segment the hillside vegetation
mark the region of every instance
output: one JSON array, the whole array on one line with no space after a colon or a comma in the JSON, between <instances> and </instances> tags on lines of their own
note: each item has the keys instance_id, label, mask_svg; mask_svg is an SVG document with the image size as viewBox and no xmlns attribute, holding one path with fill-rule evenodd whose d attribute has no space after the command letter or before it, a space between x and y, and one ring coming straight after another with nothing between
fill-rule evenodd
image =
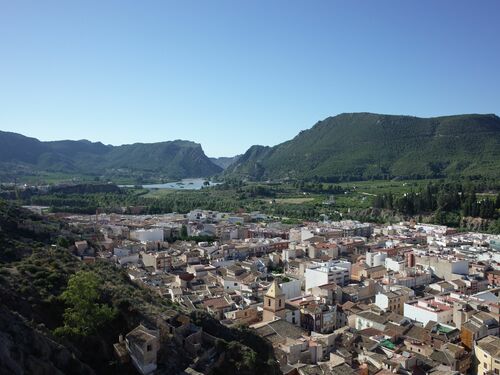
<instances>
[{"instance_id":1,"label":"hillside vegetation","mask_svg":"<svg viewBox=\"0 0 500 375\"><path fill-rule=\"evenodd\" d=\"M0 132L0 180L5 181L12 181L19 176L34 175L41 172L52 172L98 176L104 175L108 177L132 176L148 179L160 175L164 178L179 179L189 177L205 177L221 172L222 168L212 162L204 153L200 145L193 142L180 140L147 144L140 143L118 146L105 145L99 142L93 143L85 140L77 141L64 141L44 142L15 133Z\"/></svg>"},{"instance_id":2,"label":"hillside vegetation","mask_svg":"<svg viewBox=\"0 0 500 375\"><path fill-rule=\"evenodd\" d=\"M310 129L301 132L293 139L273 147L253 146L235 163L224 172L227 177L245 178L253 180L282 179L302 179L329 182L372 179L405 178L437 178L458 176L479 177L500 177L500 118L495 115L464 115L428 118L423 118L365 113L351 113L331 117L319 122Z\"/></svg>"}]
</instances>

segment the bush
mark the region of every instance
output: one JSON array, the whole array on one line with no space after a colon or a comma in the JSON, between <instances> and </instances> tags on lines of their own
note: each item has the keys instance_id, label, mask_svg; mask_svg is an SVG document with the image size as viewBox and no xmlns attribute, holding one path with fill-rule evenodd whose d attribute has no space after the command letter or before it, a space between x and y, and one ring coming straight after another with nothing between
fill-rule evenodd
<instances>
[{"instance_id":1,"label":"bush","mask_svg":"<svg viewBox=\"0 0 500 375\"><path fill-rule=\"evenodd\" d=\"M76 334L85 336L93 333L107 322L113 319L116 313L115 309L110 307L105 304L100 304L101 292L99 288L100 282L98 277L95 273L86 271L79 271L70 278L67 289L63 292L60 298L68 305L64 313L64 327L55 331L59 334L65 334L70 331Z\"/></svg>"}]
</instances>

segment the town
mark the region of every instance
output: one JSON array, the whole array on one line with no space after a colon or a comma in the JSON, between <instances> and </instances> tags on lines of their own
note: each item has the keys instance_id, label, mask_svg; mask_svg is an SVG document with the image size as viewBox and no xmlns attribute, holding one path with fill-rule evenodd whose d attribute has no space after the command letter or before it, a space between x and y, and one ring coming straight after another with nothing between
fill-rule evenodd
<instances>
[{"instance_id":1,"label":"town","mask_svg":"<svg viewBox=\"0 0 500 375\"><path fill-rule=\"evenodd\" d=\"M0 375L500 375L500 0L382 1L227 1L132 0L98 1L1 1L0 116Z\"/></svg>"},{"instance_id":2,"label":"town","mask_svg":"<svg viewBox=\"0 0 500 375\"><path fill-rule=\"evenodd\" d=\"M154 326L142 324L116 338L115 353L120 361L131 362L141 374L152 374L157 368L157 351L167 342L174 342L201 362L208 363L213 356L213 338L190 320L189 313L198 310L207 312L227 327L246 326L271 343L282 373L289 375L328 374L462 374L471 372L479 374L500 373L499 315L500 311L500 236L480 233L464 233L445 226L407 222L382 225L348 220L308 222L298 225L284 224L258 212L240 214L201 210L194 210L186 214L142 215L108 214L84 215L65 215L72 226L89 229L71 248L83 262L107 261L124 270L133 282L153 291L179 307L167 313ZM183 372L197 375L198 364L194 363Z\"/></svg>"}]
</instances>

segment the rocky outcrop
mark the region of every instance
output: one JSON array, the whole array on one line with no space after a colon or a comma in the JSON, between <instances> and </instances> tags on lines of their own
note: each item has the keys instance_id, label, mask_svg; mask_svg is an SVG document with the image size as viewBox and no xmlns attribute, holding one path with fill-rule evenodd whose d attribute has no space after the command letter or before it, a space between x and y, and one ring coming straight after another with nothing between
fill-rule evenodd
<instances>
[{"instance_id":1,"label":"rocky outcrop","mask_svg":"<svg viewBox=\"0 0 500 375\"><path fill-rule=\"evenodd\" d=\"M95 372L88 366L80 361L64 346L53 340L48 334L38 327L34 327L21 316L8 310L4 307L0 307L0 374L19 375L29 374L40 375L78 374L91 375Z\"/></svg>"}]
</instances>

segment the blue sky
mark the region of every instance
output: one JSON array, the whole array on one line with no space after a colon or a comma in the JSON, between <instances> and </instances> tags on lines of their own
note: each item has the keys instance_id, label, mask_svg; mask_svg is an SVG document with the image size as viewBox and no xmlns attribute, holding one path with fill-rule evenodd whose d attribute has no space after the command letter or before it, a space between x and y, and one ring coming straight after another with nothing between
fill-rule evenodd
<instances>
[{"instance_id":1,"label":"blue sky","mask_svg":"<svg viewBox=\"0 0 500 375\"><path fill-rule=\"evenodd\" d=\"M253 144L273 145L289 139L325 117L344 112L371 112L425 116L465 113L500 113L500 1L417 0L413 1L282 1L276 0L180 1L101 1L47 1L0 0L0 130L17 132L44 140L87 139L111 144L186 139L200 142L208 156L228 156L243 152Z\"/></svg>"}]
</instances>

